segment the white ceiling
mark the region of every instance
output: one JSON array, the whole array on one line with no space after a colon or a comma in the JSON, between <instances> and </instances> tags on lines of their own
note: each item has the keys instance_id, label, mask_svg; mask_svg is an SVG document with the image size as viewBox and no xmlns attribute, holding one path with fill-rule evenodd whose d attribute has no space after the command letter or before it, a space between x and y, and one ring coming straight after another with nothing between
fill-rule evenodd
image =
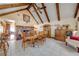
<instances>
[{"instance_id":1,"label":"white ceiling","mask_svg":"<svg viewBox=\"0 0 79 59\"><path fill-rule=\"evenodd\" d=\"M66 18L73 18L74 16L75 11L76 7L76 3L60 3L59 5L60 13L60 17L61 19ZM59 20L57 18L56 7L55 3L45 3L45 4L49 18L51 22L55 20ZM28 7L26 6L22 6L20 7L10 8L2 10L0 10L0 14L8 12L17 10L22 9ZM47 20L46 16L43 9L42 11L41 9L42 13L42 14L39 13L43 21L43 22L47 22ZM30 8L30 10L38 22L41 23L41 22L38 17L33 8ZM40 7L42 6L40 3L36 4Z\"/></svg>"},{"instance_id":2,"label":"white ceiling","mask_svg":"<svg viewBox=\"0 0 79 59\"><path fill-rule=\"evenodd\" d=\"M0 3L0 5L10 4L12 3Z\"/></svg>"},{"instance_id":3,"label":"white ceiling","mask_svg":"<svg viewBox=\"0 0 79 59\"><path fill-rule=\"evenodd\" d=\"M15 7L11 8L3 9L0 10L0 14L1 14L14 11L26 8L29 6L22 6L20 7Z\"/></svg>"},{"instance_id":4,"label":"white ceiling","mask_svg":"<svg viewBox=\"0 0 79 59\"><path fill-rule=\"evenodd\" d=\"M76 7L77 4L75 3L60 3L59 6L60 13L60 17L61 19L70 18L74 18L74 15ZM51 22L55 20L58 20L56 11L56 7L55 3L45 3L45 4L49 18ZM39 13L41 17L43 20L43 22L47 22L47 20L46 16L43 9L42 11L41 9L42 13L43 14ZM32 7L31 9L30 9L33 14L36 18L38 20L39 20L38 16L34 15L36 14L34 10L33 9ZM43 6L39 3L37 3L37 6L41 7ZM39 11L38 10L38 12L39 12Z\"/></svg>"}]
</instances>

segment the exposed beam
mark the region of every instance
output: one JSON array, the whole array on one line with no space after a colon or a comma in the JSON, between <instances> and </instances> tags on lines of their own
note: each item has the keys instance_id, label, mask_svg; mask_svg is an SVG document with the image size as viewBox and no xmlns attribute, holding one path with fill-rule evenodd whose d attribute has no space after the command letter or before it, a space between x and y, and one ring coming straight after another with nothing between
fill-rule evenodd
<instances>
[{"instance_id":1,"label":"exposed beam","mask_svg":"<svg viewBox=\"0 0 79 59\"><path fill-rule=\"evenodd\" d=\"M35 4L36 8L37 6L37 11L38 9L42 9L46 8L46 6L42 7L40 7Z\"/></svg>"},{"instance_id":2,"label":"exposed beam","mask_svg":"<svg viewBox=\"0 0 79 59\"><path fill-rule=\"evenodd\" d=\"M13 4L6 4L0 5L0 9L4 9L9 8L17 7L29 5L29 3L15 3Z\"/></svg>"},{"instance_id":3,"label":"exposed beam","mask_svg":"<svg viewBox=\"0 0 79 59\"><path fill-rule=\"evenodd\" d=\"M78 2L75 10L74 18L76 18L79 8L79 4Z\"/></svg>"},{"instance_id":4,"label":"exposed beam","mask_svg":"<svg viewBox=\"0 0 79 59\"><path fill-rule=\"evenodd\" d=\"M29 9L32 7L32 3L29 3L29 6L26 8Z\"/></svg>"},{"instance_id":5,"label":"exposed beam","mask_svg":"<svg viewBox=\"0 0 79 59\"><path fill-rule=\"evenodd\" d=\"M2 16L14 13L25 10L27 9L19 9L21 10L17 10L5 13L1 14L0 15L1 16Z\"/></svg>"},{"instance_id":6,"label":"exposed beam","mask_svg":"<svg viewBox=\"0 0 79 59\"><path fill-rule=\"evenodd\" d=\"M39 18L42 23L43 23L42 19L36 9L34 5L35 4L32 5L35 11Z\"/></svg>"},{"instance_id":7,"label":"exposed beam","mask_svg":"<svg viewBox=\"0 0 79 59\"><path fill-rule=\"evenodd\" d=\"M29 9L27 9L30 14L33 18L37 24L39 24L33 15Z\"/></svg>"},{"instance_id":8,"label":"exposed beam","mask_svg":"<svg viewBox=\"0 0 79 59\"><path fill-rule=\"evenodd\" d=\"M38 6L35 4L35 5L37 8L37 10L41 13Z\"/></svg>"},{"instance_id":9,"label":"exposed beam","mask_svg":"<svg viewBox=\"0 0 79 59\"><path fill-rule=\"evenodd\" d=\"M29 6L26 8L22 9L9 12L8 12L1 14L0 15L1 16L2 16L14 13L21 11L26 10Z\"/></svg>"},{"instance_id":10,"label":"exposed beam","mask_svg":"<svg viewBox=\"0 0 79 59\"><path fill-rule=\"evenodd\" d=\"M46 8L44 8L44 11L47 18L48 22L50 22L48 15ZM44 3L42 3L42 6L45 7Z\"/></svg>"},{"instance_id":11,"label":"exposed beam","mask_svg":"<svg viewBox=\"0 0 79 59\"><path fill-rule=\"evenodd\" d=\"M56 3L56 9L58 21L60 21L60 12L59 7L59 3Z\"/></svg>"}]
</instances>

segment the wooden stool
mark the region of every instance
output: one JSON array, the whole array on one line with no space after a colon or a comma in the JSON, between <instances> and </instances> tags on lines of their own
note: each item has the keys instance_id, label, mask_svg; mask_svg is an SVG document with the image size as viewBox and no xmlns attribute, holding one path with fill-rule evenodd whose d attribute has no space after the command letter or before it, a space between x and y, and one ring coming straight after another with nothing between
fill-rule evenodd
<instances>
[{"instance_id":1,"label":"wooden stool","mask_svg":"<svg viewBox=\"0 0 79 59\"><path fill-rule=\"evenodd\" d=\"M22 35L22 47L25 48L26 46L26 33L24 32L23 31L21 37Z\"/></svg>"}]
</instances>

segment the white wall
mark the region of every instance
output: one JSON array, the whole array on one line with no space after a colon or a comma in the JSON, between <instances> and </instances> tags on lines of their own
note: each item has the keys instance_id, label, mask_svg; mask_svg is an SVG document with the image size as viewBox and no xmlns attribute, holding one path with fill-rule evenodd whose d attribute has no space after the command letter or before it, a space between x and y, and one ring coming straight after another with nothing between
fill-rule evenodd
<instances>
[{"instance_id":1,"label":"white wall","mask_svg":"<svg viewBox=\"0 0 79 59\"><path fill-rule=\"evenodd\" d=\"M15 13L7 15L0 17L3 18L8 19L15 20L16 25L26 26L30 25L29 26L37 25L37 23L35 21L27 11L26 9L25 11L21 12L23 11ZM31 22L27 23L23 21L23 16L22 15L25 14L30 16L30 21Z\"/></svg>"},{"instance_id":2,"label":"white wall","mask_svg":"<svg viewBox=\"0 0 79 59\"><path fill-rule=\"evenodd\" d=\"M55 6L55 3L50 3L50 4L49 3L45 3L46 6L48 7L46 9L47 9L48 15L50 20L50 22L52 26L51 31L53 33L51 35L54 36L54 32L56 27L55 25L60 24L61 25L69 24L71 26L72 29L75 29L75 26L76 24L75 23L76 23L76 20L78 18L74 19L74 12L75 12L76 4L75 3L67 3L67 4L64 4L65 3L61 4L59 6L60 7L60 18L61 18L61 21L58 21L58 19L57 19L56 6ZM24 12L18 12L16 14L11 14L11 15L4 16L2 18L9 18L9 19L12 19L15 20L16 23L16 25L23 25L23 26L27 26L27 25L37 25L33 18L31 17L31 22L27 24L23 21L22 13L25 13L25 14L29 15L29 13L27 11L24 11ZM30 9L32 13L35 16L36 20L41 24L41 21L39 19L34 10L33 10L33 8ZM47 19L43 10L42 10L43 13L39 15L41 15L42 19L44 22L47 22ZM21 14L19 16L17 14ZM79 13L78 14L79 15ZM31 16L31 15L30 15ZM45 17L44 16L45 16Z\"/></svg>"},{"instance_id":3,"label":"white wall","mask_svg":"<svg viewBox=\"0 0 79 59\"><path fill-rule=\"evenodd\" d=\"M63 25L68 25L69 24L71 29L75 30L76 23L76 19L78 18L73 19L75 18L67 18L69 19L65 18L67 19L61 19L61 21L55 20L48 24L52 25L51 26L51 36L54 37L55 35L55 29L58 27L55 25L59 25L58 24L62 26ZM42 27L42 24L39 26Z\"/></svg>"},{"instance_id":4,"label":"white wall","mask_svg":"<svg viewBox=\"0 0 79 59\"><path fill-rule=\"evenodd\" d=\"M55 30L56 26L54 26L58 24L62 25L69 24L73 30L74 28L75 30L76 20L75 18L74 20L74 14L76 7L76 3L65 3L67 4L63 3L59 4L60 16L61 20L59 22L57 16L56 7L55 3L45 3L46 8L50 21L50 22L52 26L51 31L51 35L54 36L55 32ZM44 22L44 23L48 21L47 20L45 13L41 13L43 14L40 14ZM41 4L38 5L41 7ZM43 10L40 11L45 12ZM32 11L33 11L33 10L32 9Z\"/></svg>"},{"instance_id":5,"label":"white wall","mask_svg":"<svg viewBox=\"0 0 79 59\"><path fill-rule=\"evenodd\" d=\"M68 24L72 27L70 28L75 30L76 20L77 19L71 18L69 19L61 19L61 21L54 20L56 21L51 22L52 27L51 28L51 36L54 37L55 33L55 29L58 27L55 25L59 24L60 25L64 25Z\"/></svg>"}]
</instances>

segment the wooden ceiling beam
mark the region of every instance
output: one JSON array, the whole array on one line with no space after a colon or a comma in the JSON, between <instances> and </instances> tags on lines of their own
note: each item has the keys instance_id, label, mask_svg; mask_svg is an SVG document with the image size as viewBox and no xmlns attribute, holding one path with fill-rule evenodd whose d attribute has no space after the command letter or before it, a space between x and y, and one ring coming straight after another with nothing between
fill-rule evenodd
<instances>
[{"instance_id":1,"label":"wooden ceiling beam","mask_svg":"<svg viewBox=\"0 0 79 59\"><path fill-rule=\"evenodd\" d=\"M59 3L56 3L56 9L58 21L60 21L60 12L59 7Z\"/></svg>"},{"instance_id":2,"label":"wooden ceiling beam","mask_svg":"<svg viewBox=\"0 0 79 59\"><path fill-rule=\"evenodd\" d=\"M9 12L5 12L7 13L0 14L0 16L2 16L14 13L25 10L28 8L29 8L29 6L26 8L22 9Z\"/></svg>"},{"instance_id":3,"label":"wooden ceiling beam","mask_svg":"<svg viewBox=\"0 0 79 59\"><path fill-rule=\"evenodd\" d=\"M79 4L78 2L75 10L74 18L76 18L79 8Z\"/></svg>"},{"instance_id":4,"label":"wooden ceiling beam","mask_svg":"<svg viewBox=\"0 0 79 59\"><path fill-rule=\"evenodd\" d=\"M1 14L0 15L1 16L2 16L14 13L25 10L27 9L19 9L21 10L17 10L5 13Z\"/></svg>"},{"instance_id":5,"label":"wooden ceiling beam","mask_svg":"<svg viewBox=\"0 0 79 59\"><path fill-rule=\"evenodd\" d=\"M44 11L47 18L48 22L50 22L48 15L46 8L44 8ZM44 3L42 3L42 6L45 7Z\"/></svg>"},{"instance_id":6,"label":"wooden ceiling beam","mask_svg":"<svg viewBox=\"0 0 79 59\"><path fill-rule=\"evenodd\" d=\"M39 18L42 23L43 23L42 19L37 11L37 10L34 5L35 4L32 5L35 11Z\"/></svg>"},{"instance_id":7,"label":"wooden ceiling beam","mask_svg":"<svg viewBox=\"0 0 79 59\"><path fill-rule=\"evenodd\" d=\"M27 8L28 9L30 9L32 7L32 3L31 2Z\"/></svg>"},{"instance_id":8,"label":"wooden ceiling beam","mask_svg":"<svg viewBox=\"0 0 79 59\"><path fill-rule=\"evenodd\" d=\"M29 9L27 9L30 14L33 18L38 25L39 23L38 22L33 15Z\"/></svg>"},{"instance_id":9,"label":"wooden ceiling beam","mask_svg":"<svg viewBox=\"0 0 79 59\"><path fill-rule=\"evenodd\" d=\"M29 5L31 3L15 3L13 4L6 4L0 5L0 9L4 9L9 8L17 7Z\"/></svg>"}]
</instances>

